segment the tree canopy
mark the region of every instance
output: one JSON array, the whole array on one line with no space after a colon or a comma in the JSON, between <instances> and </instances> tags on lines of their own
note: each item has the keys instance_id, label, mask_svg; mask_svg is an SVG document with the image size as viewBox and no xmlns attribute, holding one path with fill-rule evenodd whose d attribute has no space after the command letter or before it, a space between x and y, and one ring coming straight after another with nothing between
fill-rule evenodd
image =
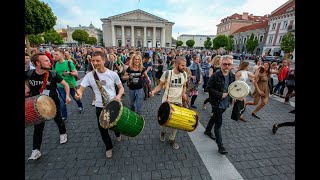
<instances>
[{"instance_id":1,"label":"tree canopy","mask_svg":"<svg viewBox=\"0 0 320 180\"><path fill-rule=\"evenodd\" d=\"M258 44L258 39L256 38L254 38L254 34L252 33L249 39L248 39L246 43L246 47L247 51L251 54L253 54L253 52L258 45L259 43Z\"/></svg>"},{"instance_id":2,"label":"tree canopy","mask_svg":"<svg viewBox=\"0 0 320 180\"><path fill-rule=\"evenodd\" d=\"M73 41L74 40L78 41L79 44L82 44L87 42L89 37L89 34L84 30L75 30L72 34Z\"/></svg>"},{"instance_id":3,"label":"tree canopy","mask_svg":"<svg viewBox=\"0 0 320 180\"><path fill-rule=\"evenodd\" d=\"M194 46L195 42L193 39L190 39L186 41L186 45L190 48Z\"/></svg>"}]
</instances>

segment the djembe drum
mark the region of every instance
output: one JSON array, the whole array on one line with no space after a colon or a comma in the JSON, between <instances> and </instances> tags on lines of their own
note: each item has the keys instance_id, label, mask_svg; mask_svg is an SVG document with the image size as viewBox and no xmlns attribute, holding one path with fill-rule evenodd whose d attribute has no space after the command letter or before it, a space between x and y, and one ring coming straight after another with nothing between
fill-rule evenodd
<instances>
[{"instance_id":1,"label":"djembe drum","mask_svg":"<svg viewBox=\"0 0 320 180\"><path fill-rule=\"evenodd\" d=\"M235 99L239 99L244 98L249 94L249 89L250 89L248 85L244 81L238 80L233 82L228 86L228 94L229 94L231 98Z\"/></svg>"},{"instance_id":2,"label":"djembe drum","mask_svg":"<svg viewBox=\"0 0 320 180\"><path fill-rule=\"evenodd\" d=\"M52 98L46 95L36 95L38 96L29 97L25 99L25 127L27 127L38 124L45 121L53 119L56 115L56 106Z\"/></svg>"},{"instance_id":3,"label":"djembe drum","mask_svg":"<svg viewBox=\"0 0 320 180\"><path fill-rule=\"evenodd\" d=\"M140 134L142 131L144 127L145 122L143 116L140 115L126 107L120 102L116 100L112 100L105 106L101 112L99 119L99 122L102 127L106 129L110 129L114 131L120 132L122 134L130 137L134 137Z\"/></svg>"},{"instance_id":4,"label":"djembe drum","mask_svg":"<svg viewBox=\"0 0 320 180\"><path fill-rule=\"evenodd\" d=\"M199 122L200 117L196 111L186 108L183 107L177 104L175 104L168 102L163 102L159 108L158 113L158 122L161 126L165 126L175 128L181 130L190 132L194 131L197 127Z\"/></svg>"}]
</instances>

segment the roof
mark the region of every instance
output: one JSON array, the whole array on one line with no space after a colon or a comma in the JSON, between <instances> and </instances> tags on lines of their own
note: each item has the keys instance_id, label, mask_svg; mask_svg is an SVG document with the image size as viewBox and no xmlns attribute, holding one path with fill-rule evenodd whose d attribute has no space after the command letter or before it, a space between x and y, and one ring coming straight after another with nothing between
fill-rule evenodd
<instances>
[{"instance_id":1,"label":"roof","mask_svg":"<svg viewBox=\"0 0 320 180\"><path fill-rule=\"evenodd\" d=\"M140 9L138 9L131 11L127 12L112 16L110 16L107 18L103 18L100 20L105 20L110 19L117 18L131 14L137 13L141 13L152 17L160 21L167 21L168 23L168 20L162 18L149 13L144 11Z\"/></svg>"},{"instance_id":2,"label":"roof","mask_svg":"<svg viewBox=\"0 0 320 180\"><path fill-rule=\"evenodd\" d=\"M248 13L248 20L253 21L259 20L260 21L265 20L268 18L265 16L255 16L251 14L250 16ZM236 13L234 14L229 17L229 19L234 19L245 20L247 19L242 19L242 14L238 14Z\"/></svg>"},{"instance_id":3,"label":"roof","mask_svg":"<svg viewBox=\"0 0 320 180\"><path fill-rule=\"evenodd\" d=\"M246 26L243 27L234 32L233 34L237 33L244 32L251 30L266 28L268 25L268 21L263 21L262 23L258 23Z\"/></svg>"},{"instance_id":4,"label":"roof","mask_svg":"<svg viewBox=\"0 0 320 180\"><path fill-rule=\"evenodd\" d=\"M295 2L292 0L287 1L285 4L284 4L275 10L271 13L270 17L273 17L288 13L288 12L295 11Z\"/></svg>"}]
</instances>

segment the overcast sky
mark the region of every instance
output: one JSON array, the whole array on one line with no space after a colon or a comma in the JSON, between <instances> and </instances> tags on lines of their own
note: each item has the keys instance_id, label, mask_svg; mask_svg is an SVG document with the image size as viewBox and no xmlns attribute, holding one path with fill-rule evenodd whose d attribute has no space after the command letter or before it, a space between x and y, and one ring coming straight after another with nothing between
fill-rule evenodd
<instances>
[{"instance_id":1,"label":"overcast sky","mask_svg":"<svg viewBox=\"0 0 320 180\"><path fill-rule=\"evenodd\" d=\"M216 25L220 23L220 20L235 13L241 14L246 11L250 14L263 16L264 15L269 14L287 1L288 0L197 0L199 1L193 0L41 0L48 4L57 18L57 24L54 29L66 28L68 24L71 28L80 25L88 27L91 22L96 27L102 29L102 22L100 19L134 10L139 9L168 20L168 21L176 23L173 26L173 37L176 38L182 34L215 35L216 35L217 29Z\"/></svg>"}]
</instances>

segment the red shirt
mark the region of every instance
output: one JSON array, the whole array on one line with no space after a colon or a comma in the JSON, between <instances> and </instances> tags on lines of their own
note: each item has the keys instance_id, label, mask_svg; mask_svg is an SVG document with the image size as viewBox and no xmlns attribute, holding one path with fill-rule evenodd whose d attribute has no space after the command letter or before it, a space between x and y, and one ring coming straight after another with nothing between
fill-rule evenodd
<instances>
[{"instance_id":1,"label":"red shirt","mask_svg":"<svg viewBox=\"0 0 320 180\"><path fill-rule=\"evenodd\" d=\"M278 75L279 82L280 81L282 81L286 79L289 69L286 65Z\"/></svg>"}]
</instances>

